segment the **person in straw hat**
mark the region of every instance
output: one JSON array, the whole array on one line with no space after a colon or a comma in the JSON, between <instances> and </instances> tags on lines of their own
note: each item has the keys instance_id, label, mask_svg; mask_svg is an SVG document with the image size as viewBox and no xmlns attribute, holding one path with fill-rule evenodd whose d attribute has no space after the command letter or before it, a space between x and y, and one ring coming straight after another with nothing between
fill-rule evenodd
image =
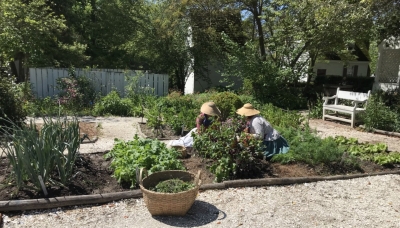
<instances>
[{"instance_id":1,"label":"person in straw hat","mask_svg":"<svg viewBox=\"0 0 400 228\"><path fill-rule=\"evenodd\" d=\"M196 119L197 133L201 133L202 130L206 130L212 123L213 120L209 117L217 117L221 115L221 113L214 102L205 102L201 107L200 112L201 112L197 117Z\"/></svg>"},{"instance_id":2,"label":"person in straw hat","mask_svg":"<svg viewBox=\"0 0 400 228\"><path fill-rule=\"evenodd\" d=\"M254 108L250 103L246 103L242 108L238 109L236 113L242 116L246 116L247 122L245 132L255 137L263 140L263 143L266 147L264 151L264 155L267 159L271 158L275 154L287 153L289 150L289 146L287 142L279 133L279 132L274 129L269 122L259 115L261 112Z\"/></svg>"}]
</instances>

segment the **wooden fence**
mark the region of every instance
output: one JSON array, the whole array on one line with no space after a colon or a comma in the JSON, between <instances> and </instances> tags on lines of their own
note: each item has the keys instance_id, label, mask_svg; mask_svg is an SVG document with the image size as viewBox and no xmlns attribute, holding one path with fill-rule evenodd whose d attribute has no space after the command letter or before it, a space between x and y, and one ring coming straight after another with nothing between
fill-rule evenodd
<instances>
[{"instance_id":1,"label":"wooden fence","mask_svg":"<svg viewBox=\"0 0 400 228\"><path fill-rule=\"evenodd\" d=\"M164 96L168 94L168 75L164 74L158 74L140 73L136 71L127 71L119 69L87 69L75 68L75 76L85 76L91 81L96 91L101 93L103 96L108 94L111 90L117 90L123 98L125 95L125 88L129 82L126 78L133 78L137 79L138 87L143 89L148 92L151 92L158 96ZM33 88L33 92L36 98L43 98L49 96L53 97L61 92L57 88L57 81L59 78L68 77L68 69L60 68L30 68L29 71L30 82Z\"/></svg>"}]
</instances>

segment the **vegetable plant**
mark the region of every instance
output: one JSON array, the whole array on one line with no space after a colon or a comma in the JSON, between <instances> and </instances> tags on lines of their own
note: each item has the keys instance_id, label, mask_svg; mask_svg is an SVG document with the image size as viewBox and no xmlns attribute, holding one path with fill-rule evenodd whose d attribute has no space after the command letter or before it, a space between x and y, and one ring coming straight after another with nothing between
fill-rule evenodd
<instances>
[{"instance_id":1,"label":"vegetable plant","mask_svg":"<svg viewBox=\"0 0 400 228\"><path fill-rule=\"evenodd\" d=\"M257 160L262 159L262 154L263 146L261 141L242 132L245 125L244 119L240 117L234 117L223 123L217 122L213 123L206 131L202 131L202 133L194 136L194 147L198 152L200 156L214 160L210 166L210 170L216 177L216 181L219 182L243 175L247 175L251 172L258 172Z\"/></svg>"},{"instance_id":2,"label":"vegetable plant","mask_svg":"<svg viewBox=\"0 0 400 228\"><path fill-rule=\"evenodd\" d=\"M80 144L79 127L77 119L68 120L65 118L58 118L54 120L50 118L44 118L44 123L42 129L37 130L36 124L32 121L27 125L20 126L13 124L12 129L13 134L8 133L6 128L0 129L12 143L5 143L5 151L12 167L12 175L16 185L19 189L23 187L30 188L37 190L42 190L47 194L42 185L47 185L65 186L72 178ZM32 185L28 184L28 181L32 183Z\"/></svg>"},{"instance_id":3,"label":"vegetable plant","mask_svg":"<svg viewBox=\"0 0 400 228\"><path fill-rule=\"evenodd\" d=\"M145 168L149 171L149 174L156 171L173 170L183 170L184 166L178 158L181 154L176 150L167 148L165 143L156 140L139 138L136 134L134 139L129 141L124 141L116 139L114 146L110 152L105 155L105 159L111 159L111 167L114 171L114 176L119 183L130 183L132 189L136 184L136 169Z\"/></svg>"}]
</instances>

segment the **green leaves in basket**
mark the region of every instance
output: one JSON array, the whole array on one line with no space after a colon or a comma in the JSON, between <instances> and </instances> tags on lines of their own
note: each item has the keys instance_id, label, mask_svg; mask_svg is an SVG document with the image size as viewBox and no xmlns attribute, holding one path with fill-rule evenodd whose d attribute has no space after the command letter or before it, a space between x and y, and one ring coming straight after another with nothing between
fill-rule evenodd
<instances>
[{"instance_id":1,"label":"green leaves in basket","mask_svg":"<svg viewBox=\"0 0 400 228\"><path fill-rule=\"evenodd\" d=\"M194 188L196 186L191 182L186 182L182 180L175 178L177 179L171 179L160 182L153 188L150 188L151 192L152 191L163 193L177 193L187 191Z\"/></svg>"}]
</instances>

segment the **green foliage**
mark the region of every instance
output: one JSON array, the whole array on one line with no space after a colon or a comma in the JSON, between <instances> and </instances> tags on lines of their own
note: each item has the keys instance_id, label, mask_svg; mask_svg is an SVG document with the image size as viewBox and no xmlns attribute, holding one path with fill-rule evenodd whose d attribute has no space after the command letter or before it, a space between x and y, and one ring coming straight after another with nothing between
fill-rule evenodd
<instances>
[{"instance_id":1,"label":"green foliage","mask_svg":"<svg viewBox=\"0 0 400 228\"><path fill-rule=\"evenodd\" d=\"M9 122L4 120L5 117L15 123L22 123L26 116L26 113L22 105L22 100L18 98L15 88L16 86L13 81L13 78L0 77L0 126L10 126Z\"/></svg>"},{"instance_id":2,"label":"green foliage","mask_svg":"<svg viewBox=\"0 0 400 228\"><path fill-rule=\"evenodd\" d=\"M104 97L102 97L100 101L95 104L94 109L94 113L97 115L104 115L108 114L109 115L124 116L128 116L131 114L131 110L133 106L132 102L131 100L127 98L123 98L121 99L117 91L112 91Z\"/></svg>"},{"instance_id":3,"label":"green foliage","mask_svg":"<svg viewBox=\"0 0 400 228\"><path fill-rule=\"evenodd\" d=\"M150 189L151 190L156 192L165 193L177 193L187 191L194 188L195 187L193 183L184 181L179 179L170 179L158 183L155 187Z\"/></svg>"},{"instance_id":4,"label":"green foliage","mask_svg":"<svg viewBox=\"0 0 400 228\"><path fill-rule=\"evenodd\" d=\"M236 117L222 123L216 122L205 131L202 134L194 135L194 143L193 148L196 149L201 157L212 159L213 161L209 168L212 173L216 175L216 181L219 182L239 176L245 176L255 174L259 171L256 163L258 159L262 158L262 151L263 147L261 141L242 133L245 126L245 120L242 118Z\"/></svg>"},{"instance_id":5,"label":"green foliage","mask_svg":"<svg viewBox=\"0 0 400 228\"><path fill-rule=\"evenodd\" d=\"M340 146L352 156L356 156L364 160L369 160L381 165L389 166L395 164L400 164L400 152L392 152L388 153L388 146L384 143L378 143L374 144L366 143L359 143L357 139L353 138L347 138L343 136L336 136L335 139L336 143Z\"/></svg>"},{"instance_id":6,"label":"green foliage","mask_svg":"<svg viewBox=\"0 0 400 228\"><path fill-rule=\"evenodd\" d=\"M366 111L364 112L362 117L366 128L369 129L375 128L375 129L400 132L400 116L398 112L385 105L382 98L379 94L372 94L369 99L366 107Z\"/></svg>"},{"instance_id":7,"label":"green foliage","mask_svg":"<svg viewBox=\"0 0 400 228\"><path fill-rule=\"evenodd\" d=\"M87 107L93 104L96 97L96 94L92 83L87 76L77 76L75 73L74 68L69 68L69 77L59 78L57 81L57 88L61 91L58 96L58 100L61 105L65 105L70 109L78 110L84 107Z\"/></svg>"},{"instance_id":8,"label":"green foliage","mask_svg":"<svg viewBox=\"0 0 400 228\"><path fill-rule=\"evenodd\" d=\"M184 168L182 164L178 159L180 153L174 149L168 149L164 143L157 140L145 139L140 139L136 134L134 139L126 142L121 140L116 139L114 146L110 152L105 155L106 159L112 158L110 167L114 170L114 177L116 177L119 183L123 182L127 183L131 183L131 187L134 187L136 183L136 169L145 168L149 171L150 174L157 171L172 170L183 170Z\"/></svg>"},{"instance_id":9,"label":"green foliage","mask_svg":"<svg viewBox=\"0 0 400 228\"><path fill-rule=\"evenodd\" d=\"M300 128L304 118L299 112L286 110L279 108L271 104L267 104L260 107L255 107L260 111L262 116L271 123L273 127L279 129L284 128Z\"/></svg>"},{"instance_id":10,"label":"green foliage","mask_svg":"<svg viewBox=\"0 0 400 228\"><path fill-rule=\"evenodd\" d=\"M322 164L329 165L333 163L342 163L342 157L344 152L343 148L338 147L334 139L330 137L322 139L315 134L307 125L304 129L296 128L283 128L280 133L287 139L290 146L290 151L286 154L281 154L275 155L272 159L272 161L281 163L302 162L312 165L317 165Z\"/></svg>"},{"instance_id":11,"label":"green foliage","mask_svg":"<svg viewBox=\"0 0 400 228\"><path fill-rule=\"evenodd\" d=\"M222 121L226 120L229 116L235 115L237 109L242 108L243 104L239 97L235 94L230 92L220 92L222 93L217 93L211 96L210 100L215 102L216 106L218 107L221 112L221 116L220 117Z\"/></svg>"},{"instance_id":12,"label":"green foliage","mask_svg":"<svg viewBox=\"0 0 400 228\"><path fill-rule=\"evenodd\" d=\"M323 116L323 105L324 101L321 99L317 99L316 104L311 107L310 107L308 116L313 119L321 119Z\"/></svg>"},{"instance_id":13,"label":"green foliage","mask_svg":"<svg viewBox=\"0 0 400 228\"><path fill-rule=\"evenodd\" d=\"M42 187L39 179L42 178L45 185L60 185L65 186L69 182L73 175L75 165L75 161L78 155L78 151L80 144L79 127L77 119L67 120L66 118L53 120L50 118L44 118L44 124L40 131L37 130L37 126L32 121L26 126L19 127L16 125L12 125L13 134L6 133L6 129L0 129L4 132L13 144L5 143L5 151L12 167L12 175L16 184L19 189L23 187L32 188L39 191ZM32 185L28 184L28 180Z\"/></svg>"},{"instance_id":14,"label":"green foliage","mask_svg":"<svg viewBox=\"0 0 400 228\"><path fill-rule=\"evenodd\" d=\"M182 128L189 130L195 127L195 120L199 112L199 107L195 105L193 100L194 96L190 95L185 95L184 97L181 93L177 92L172 92L165 98L164 109L164 117L166 124L170 126L175 132L175 134L182 134Z\"/></svg>"},{"instance_id":15,"label":"green foliage","mask_svg":"<svg viewBox=\"0 0 400 228\"><path fill-rule=\"evenodd\" d=\"M29 116L39 117L40 116L56 116L60 114L60 113L64 113L64 107L59 105L56 100L55 100L50 97L45 97L47 98L39 99L35 99L28 101L24 103L24 109Z\"/></svg>"}]
</instances>

